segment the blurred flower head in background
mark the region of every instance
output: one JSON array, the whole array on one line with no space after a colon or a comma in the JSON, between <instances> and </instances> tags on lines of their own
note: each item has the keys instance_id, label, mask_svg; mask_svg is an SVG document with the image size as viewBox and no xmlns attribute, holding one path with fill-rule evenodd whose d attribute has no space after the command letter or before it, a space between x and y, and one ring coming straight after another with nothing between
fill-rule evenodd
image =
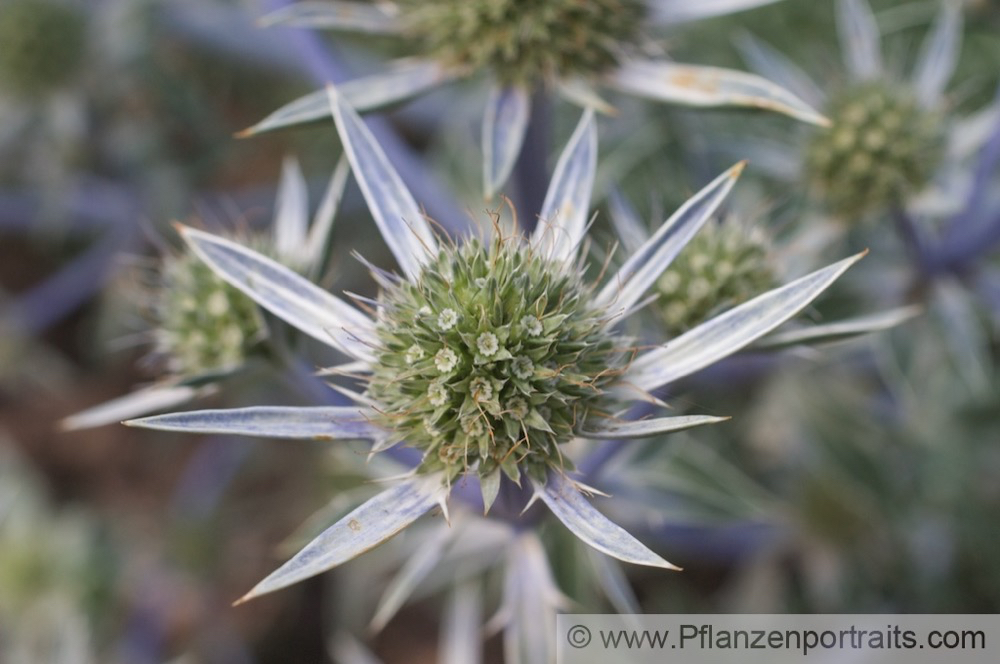
<instances>
[{"instance_id":1,"label":"blurred flower head in background","mask_svg":"<svg viewBox=\"0 0 1000 664\"><path fill-rule=\"evenodd\" d=\"M840 221L852 223L886 214L889 210L913 207L933 184L947 160L958 160L956 124L948 113L950 105L945 93L959 57L962 34L961 8L954 2L943 2L935 24L925 39L909 81L884 62L879 27L866 0L837 0L836 17L844 69L837 86L820 85L792 61L773 48L745 33L740 43L745 58L754 69L787 87L829 116L832 125L825 129L817 129L799 148L791 147L780 173L786 178L807 185L822 210ZM968 155L979 145L961 147L960 154Z\"/></svg>"},{"instance_id":2,"label":"blurred flower head in background","mask_svg":"<svg viewBox=\"0 0 1000 664\"><path fill-rule=\"evenodd\" d=\"M495 80L487 101L482 136L485 193L489 199L507 180L519 156L530 119L532 90L544 84L575 104L613 114L615 108L599 96L598 84L641 98L696 107L738 106L776 111L810 123L825 124L825 119L795 95L765 79L743 72L715 67L677 64L661 57L646 56L644 33L649 29L768 4L774 0L700 3L696 9L676 1L603 0L587 3L562 0L531 2L518 0L461 2L449 0L410 2L397 3L315 2L293 3L263 18L264 25L289 25L394 36L416 42L416 56L395 62L388 72L348 81L338 88L353 108L361 112L401 101L455 79L485 71ZM330 117L323 89L285 105L244 132L243 136Z\"/></svg>"}]
</instances>

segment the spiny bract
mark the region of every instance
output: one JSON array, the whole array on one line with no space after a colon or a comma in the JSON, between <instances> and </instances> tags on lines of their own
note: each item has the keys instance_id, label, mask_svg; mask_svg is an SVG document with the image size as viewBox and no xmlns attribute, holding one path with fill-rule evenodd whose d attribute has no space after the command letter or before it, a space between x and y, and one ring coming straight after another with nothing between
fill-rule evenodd
<instances>
[{"instance_id":1,"label":"spiny bract","mask_svg":"<svg viewBox=\"0 0 1000 664\"><path fill-rule=\"evenodd\" d=\"M79 69L85 44L85 29L84 16L72 8L50 0L4 0L0 9L0 85L16 93L32 95L44 92L63 83Z\"/></svg>"},{"instance_id":2,"label":"spiny bract","mask_svg":"<svg viewBox=\"0 0 1000 664\"><path fill-rule=\"evenodd\" d=\"M558 76L599 74L616 63L621 45L634 42L645 13L644 3L637 0L509 0L405 0L401 3L410 36L424 44L426 51L446 63L473 69L489 68L504 82L526 84Z\"/></svg>"},{"instance_id":3,"label":"spiny bract","mask_svg":"<svg viewBox=\"0 0 1000 664\"><path fill-rule=\"evenodd\" d=\"M156 353L165 356L169 372L179 376L191 376L219 369L230 368L242 363L250 350L264 335L263 321L256 304L248 297L221 279L201 260L189 252L165 259L154 306Z\"/></svg>"},{"instance_id":4,"label":"spiny bract","mask_svg":"<svg viewBox=\"0 0 1000 664\"><path fill-rule=\"evenodd\" d=\"M918 191L928 183L938 164L943 146L941 119L937 114L921 108L913 94L906 89L881 82L870 82L846 89L832 99L828 112L832 122L831 129L817 134L808 147L807 166L810 181L831 211L849 221L900 202L905 195Z\"/></svg>"},{"instance_id":5,"label":"spiny bract","mask_svg":"<svg viewBox=\"0 0 1000 664\"><path fill-rule=\"evenodd\" d=\"M708 223L657 281L660 296L656 309L671 336L679 335L715 314L745 302L760 293L776 286L776 280L768 260L768 241L762 232L734 221L728 221L721 223Z\"/></svg>"},{"instance_id":6,"label":"spiny bract","mask_svg":"<svg viewBox=\"0 0 1000 664\"><path fill-rule=\"evenodd\" d=\"M445 248L424 269L415 283L402 282L385 292L377 328L381 347L367 391L385 424L400 439L426 452L421 471L445 470L448 481L472 467L483 477L499 466L514 480L519 480L519 467L541 482L550 466L569 467L559 450L589 418L608 416L609 404L603 389L617 380L629 360L629 340L610 331L607 316L589 305L593 295L572 267L540 258L515 238L496 238L488 248L475 238L460 248Z\"/></svg>"}]
</instances>

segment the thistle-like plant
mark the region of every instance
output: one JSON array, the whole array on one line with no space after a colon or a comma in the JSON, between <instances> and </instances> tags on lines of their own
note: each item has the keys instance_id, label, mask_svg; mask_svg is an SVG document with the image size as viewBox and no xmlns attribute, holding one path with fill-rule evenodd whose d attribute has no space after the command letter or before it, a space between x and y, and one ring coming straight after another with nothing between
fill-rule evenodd
<instances>
[{"instance_id":1,"label":"thistle-like plant","mask_svg":"<svg viewBox=\"0 0 1000 664\"><path fill-rule=\"evenodd\" d=\"M761 77L723 68L680 64L661 58L651 58L643 53L648 31L668 25L759 6L775 0L746 0L690 3L679 0L598 0L582 3L575 0L402 0L372 4L338 1L297 2L264 17L262 24L302 26L391 36L414 44L414 57L394 62L388 72L349 81L339 88L352 107L360 112L397 102L459 78L485 73L495 81L487 101L483 131L484 187L488 198L506 181L521 150L530 115L532 89L542 84L551 87L562 97L581 106L612 112L614 108L599 96L598 85L651 100L697 107L736 106L773 110L809 122L823 124L825 119L793 94ZM330 117L325 90L319 90L287 104L243 133L247 135Z\"/></svg>"},{"instance_id":2,"label":"thistle-like plant","mask_svg":"<svg viewBox=\"0 0 1000 664\"><path fill-rule=\"evenodd\" d=\"M257 360L268 356L265 342L270 334L266 321L254 301L222 279L195 255L186 249L164 257L152 275L152 285L134 297L140 309L147 309L151 319L147 337L153 346L148 359L164 369L164 375L152 385L68 417L61 423L66 430L100 426L183 404L217 389L220 382L237 374ZM297 162L287 158L284 165L270 234L245 233L242 239L284 265L312 278L321 276L328 249L329 236L348 173L346 160L337 167L310 226L307 186Z\"/></svg>"},{"instance_id":3,"label":"thistle-like plant","mask_svg":"<svg viewBox=\"0 0 1000 664\"><path fill-rule=\"evenodd\" d=\"M224 279L279 317L353 359L345 368L368 382L354 407L259 407L171 414L132 420L130 425L178 431L235 433L268 437L318 439L370 439L380 451L402 440L421 451L421 462L411 475L344 516L245 596L244 600L282 588L348 561L397 533L438 504L446 511L448 493L476 476L487 511L497 497L503 475L529 486L572 532L595 548L624 561L666 568L674 567L596 511L567 473L573 468L567 453L575 439L635 438L717 422L723 418L695 415L668 416L632 421L621 416L628 402L658 401L652 393L760 339L808 304L862 256L848 258L752 299L659 346L640 349L617 329L620 322L636 311L648 290L708 219L733 186L743 164L726 171L685 204L603 285L585 281L580 263L596 161L596 131L591 110L585 113L557 164L537 229L529 238L495 232L490 241L474 240L459 248L441 244L383 152L343 96L330 89L330 106L346 153L378 227L402 269L403 277L372 267L372 273L383 291L377 300L359 300L368 313L314 285L280 264L229 240L190 228L180 229L190 248Z\"/></svg>"},{"instance_id":4,"label":"thistle-like plant","mask_svg":"<svg viewBox=\"0 0 1000 664\"><path fill-rule=\"evenodd\" d=\"M722 213L715 216L656 281L653 297L648 308L659 321L668 336L677 336L690 330L703 320L750 300L756 293L772 288L790 275L789 262L811 264L815 260L808 249L816 245L816 236L810 228L777 241L763 224L753 224L732 214ZM770 334L747 348L751 352L774 351L802 345L814 345L845 340L892 328L920 313L919 306L905 306L889 310L814 323L789 324L780 333ZM647 227L627 200L619 192L613 192L609 200L610 221L625 250L630 253L639 251L651 236ZM780 255L785 261L776 260Z\"/></svg>"},{"instance_id":5,"label":"thistle-like plant","mask_svg":"<svg viewBox=\"0 0 1000 664\"><path fill-rule=\"evenodd\" d=\"M822 210L837 220L851 223L927 202L921 198L946 166L973 153L987 135L953 119L944 92L953 74L961 46L961 10L957 3L943 2L934 27L926 37L909 81L899 76L883 62L880 31L866 0L838 0L836 17L846 75L833 85L820 85L778 51L747 35L740 44L751 67L791 90L824 113L832 122L828 128L815 129L800 145L774 153L773 145L763 147L774 157L763 162L776 165L774 175L805 184ZM954 182L945 182L933 198L939 206L943 200L955 200Z\"/></svg>"}]
</instances>

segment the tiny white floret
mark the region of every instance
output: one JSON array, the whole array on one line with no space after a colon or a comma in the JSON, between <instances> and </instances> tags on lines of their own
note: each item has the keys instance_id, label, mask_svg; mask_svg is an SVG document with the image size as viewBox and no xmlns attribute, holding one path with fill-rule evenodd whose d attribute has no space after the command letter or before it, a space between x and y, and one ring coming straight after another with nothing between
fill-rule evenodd
<instances>
[{"instance_id":1,"label":"tiny white floret","mask_svg":"<svg viewBox=\"0 0 1000 664\"><path fill-rule=\"evenodd\" d=\"M438 325L441 331L446 331L454 327L458 320L458 315L452 308L446 308L438 315Z\"/></svg>"},{"instance_id":2,"label":"tiny white floret","mask_svg":"<svg viewBox=\"0 0 1000 664\"><path fill-rule=\"evenodd\" d=\"M458 360L456 353L452 350L447 348L442 348L435 356L434 360L436 368L443 373L447 373L453 370L457 364Z\"/></svg>"},{"instance_id":3,"label":"tiny white floret","mask_svg":"<svg viewBox=\"0 0 1000 664\"><path fill-rule=\"evenodd\" d=\"M520 325L530 337L536 337L542 334L543 328L541 323L537 317L529 314L525 316L521 319Z\"/></svg>"},{"instance_id":4,"label":"tiny white floret","mask_svg":"<svg viewBox=\"0 0 1000 664\"><path fill-rule=\"evenodd\" d=\"M477 340L477 347L481 355L485 357L493 356L499 350L499 344L496 335L491 332L485 332L480 334Z\"/></svg>"}]
</instances>

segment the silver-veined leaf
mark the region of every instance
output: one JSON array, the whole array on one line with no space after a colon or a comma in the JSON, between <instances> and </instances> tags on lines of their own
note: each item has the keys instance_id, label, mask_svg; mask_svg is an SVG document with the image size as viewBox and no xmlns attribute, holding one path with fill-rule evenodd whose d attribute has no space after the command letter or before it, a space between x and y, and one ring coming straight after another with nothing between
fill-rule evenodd
<instances>
[{"instance_id":1,"label":"silver-veined leaf","mask_svg":"<svg viewBox=\"0 0 1000 664\"><path fill-rule=\"evenodd\" d=\"M690 199L661 226L659 230L634 253L597 295L597 306L613 305L627 314L713 214L731 190L744 167L742 161L728 170Z\"/></svg>"},{"instance_id":2,"label":"silver-veined leaf","mask_svg":"<svg viewBox=\"0 0 1000 664\"><path fill-rule=\"evenodd\" d=\"M622 528L608 519L595 508L572 482L561 473L552 472L544 486L536 486L536 493L562 523L581 540L599 551L625 562L674 570L679 569L653 552Z\"/></svg>"},{"instance_id":3,"label":"silver-veined leaf","mask_svg":"<svg viewBox=\"0 0 1000 664\"><path fill-rule=\"evenodd\" d=\"M440 475L410 479L374 496L332 525L287 562L258 584L236 603L241 603L288 586L329 570L362 554L389 539L440 502L442 489Z\"/></svg>"},{"instance_id":4,"label":"silver-veined leaf","mask_svg":"<svg viewBox=\"0 0 1000 664\"><path fill-rule=\"evenodd\" d=\"M437 254L437 242L431 229L409 191L382 149L356 112L336 89L329 87L329 98L336 125L354 174L382 236L392 251L405 274L415 279L426 261Z\"/></svg>"},{"instance_id":5,"label":"silver-veined leaf","mask_svg":"<svg viewBox=\"0 0 1000 664\"><path fill-rule=\"evenodd\" d=\"M699 107L739 106L768 110L785 114L805 122L827 126L829 121L805 102L789 91L757 75L724 68L681 64L660 60L628 60L607 76L608 84L626 93L669 103Z\"/></svg>"},{"instance_id":6,"label":"silver-veined leaf","mask_svg":"<svg viewBox=\"0 0 1000 664\"><path fill-rule=\"evenodd\" d=\"M336 348L357 359L368 361L374 357L369 343L375 342L374 323L361 312L282 265L232 241L189 227L180 226L179 230L193 251L223 279L247 295L268 311L305 333Z\"/></svg>"},{"instance_id":7,"label":"silver-veined leaf","mask_svg":"<svg viewBox=\"0 0 1000 664\"><path fill-rule=\"evenodd\" d=\"M597 136L592 109L586 109L569 142L562 152L548 189L532 239L532 246L542 247L543 252L554 260L568 260L575 256L584 235L597 162Z\"/></svg>"},{"instance_id":8,"label":"silver-veined leaf","mask_svg":"<svg viewBox=\"0 0 1000 664\"><path fill-rule=\"evenodd\" d=\"M519 86L494 87L488 96L483 128L484 180L484 190L487 199L491 199L508 178L520 152L530 116L530 92Z\"/></svg>"},{"instance_id":9,"label":"silver-veined leaf","mask_svg":"<svg viewBox=\"0 0 1000 664\"><path fill-rule=\"evenodd\" d=\"M207 433L252 436L264 438L282 438L320 440L375 439L385 436L385 430L372 423L371 414L354 407L304 407L260 406L246 408L201 410L158 415L126 421L126 425L143 428L191 433Z\"/></svg>"},{"instance_id":10,"label":"silver-veined leaf","mask_svg":"<svg viewBox=\"0 0 1000 664\"><path fill-rule=\"evenodd\" d=\"M598 427L593 427L578 433L580 437L590 439L621 439L642 438L665 433L676 432L703 425L718 423L730 419L725 417L693 415L682 416L651 418L632 421L611 421Z\"/></svg>"},{"instance_id":11,"label":"silver-veined leaf","mask_svg":"<svg viewBox=\"0 0 1000 664\"><path fill-rule=\"evenodd\" d=\"M727 311L679 336L661 347L645 353L637 358L624 378L624 382L641 390L652 390L707 366L745 347L790 318L811 302L867 252L863 252L802 277L782 287L770 291Z\"/></svg>"}]
</instances>

